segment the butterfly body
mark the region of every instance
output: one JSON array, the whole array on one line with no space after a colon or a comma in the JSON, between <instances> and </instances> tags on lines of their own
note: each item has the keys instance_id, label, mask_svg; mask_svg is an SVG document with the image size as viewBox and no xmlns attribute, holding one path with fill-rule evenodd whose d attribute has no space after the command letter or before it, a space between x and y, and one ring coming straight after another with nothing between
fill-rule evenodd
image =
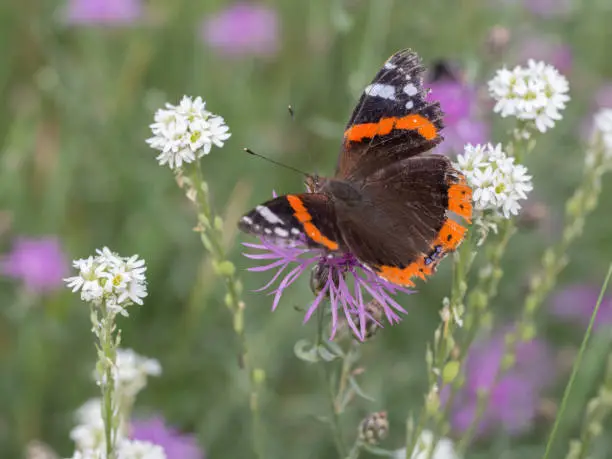
<instances>
[{"instance_id":1,"label":"butterfly body","mask_svg":"<svg viewBox=\"0 0 612 459\"><path fill-rule=\"evenodd\" d=\"M307 179L307 193L279 196L260 205L242 217L238 225L243 231L283 243L300 243L332 253L350 253L381 277L397 285L413 285L412 278L417 277L424 279L433 272L443 256L456 249L465 236L466 228L452 218L458 216L469 222L472 213L471 192L462 175L454 169L448 158L426 153L441 142L442 114L439 103L427 101L421 75L424 70L416 53L406 49L395 54L387 61L361 96L346 128L335 175L330 178L312 176Z\"/></svg>"}]
</instances>

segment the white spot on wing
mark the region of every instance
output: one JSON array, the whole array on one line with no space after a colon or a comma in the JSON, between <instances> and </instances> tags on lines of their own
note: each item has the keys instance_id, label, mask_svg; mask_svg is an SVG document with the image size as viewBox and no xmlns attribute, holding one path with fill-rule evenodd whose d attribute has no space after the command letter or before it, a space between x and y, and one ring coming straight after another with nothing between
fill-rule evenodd
<instances>
[{"instance_id":1,"label":"white spot on wing","mask_svg":"<svg viewBox=\"0 0 612 459\"><path fill-rule=\"evenodd\" d=\"M282 228L277 227L275 228L274 229L274 233L279 236L282 237L287 237L289 234L290 233L286 230Z\"/></svg>"},{"instance_id":2,"label":"white spot on wing","mask_svg":"<svg viewBox=\"0 0 612 459\"><path fill-rule=\"evenodd\" d=\"M405 105L406 109L410 110L414 108L414 102L411 100L409 100Z\"/></svg>"},{"instance_id":3,"label":"white spot on wing","mask_svg":"<svg viewBox=\"0 0 612 459\"><path fill-rule=\"evenodd\" d=\"M256 207L256 210L268 223L273 224L282 224L283 220L281 219L275 214L267 207L260 205Z\"/></svg>"},{"instance_id":4,"label":"white spot on wing","mask_svg":"<svg viewBox=\"0 0 612 459\"><path fill-rule=\"evenodd\" d=\"M398 66L394 64L388 61L389 62L385 62L384 67L386 69L396 69L397 67Z\"/></svg>"},{"instance_id":5,"label":"white spot on wing","mask_svg":"<svg viewBox=\"0 0 612 459\"><path fill-rule=\"evenodd\" d=\"M291 234L296 235L297 235L301 234L300 230L299 230L296 228L292 228L291 230Z\"/></svg>"},{"instance_id":6,"label":"white spot on wing","mask_svg":"<svg viewBox=\"0 0 612 459\"><path fill-rule=\"evenodd\" d=\"M242 219L242 221L248 225L250 225L254 222L253 221L250 217L246 216L243 216Z\"/></svg>"},{"instance_id":7,"label":"white spot on wing","mask_svg":"<svg viewBox=\"0 0 612 459\"><path fill-rule=\"evenodd\" d=\"M395 86L385 84L375 83L367 86L365 89L364 93L369 96L379 97L390 100L395 100Z\"/></svg>"},{"instance_id":8,"label":"white spot on wing","mask_svg":"<svg viewBox=\"0 0 612 459\"><path fill-rule=\"evenodd\" d=\"M418 90L417 90L416 86L411 83L409 83L404 86L403 91L405 93L409 96L413 96L417 94Z\"/></svg>"},{"instance_id":9,"label":"white spot on wing","mask_svg":"<svg viewBox=\"0 0 612 459\"><path fill-rule=\"evenodd\" d=\"M268 228L265 228L264 230L265 234L271 234L272 232L272 230Z\"/></svg>"}]
</instances>

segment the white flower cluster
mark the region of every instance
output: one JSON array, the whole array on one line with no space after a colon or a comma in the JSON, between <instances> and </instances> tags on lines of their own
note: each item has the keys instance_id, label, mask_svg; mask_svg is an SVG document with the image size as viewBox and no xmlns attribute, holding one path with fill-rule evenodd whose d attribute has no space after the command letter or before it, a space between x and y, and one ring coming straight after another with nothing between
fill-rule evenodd
<instances>
[{"instance_id":1,"label":"white flower cluster","mask_svg":"<svg viewBox=\"0 0 612 459\"><path fill-rule=\"evenodd\" d=\"M594 117L595 130L601 135L601 139L603 143L604 155L607 159L612 160L612 109L606 108L596 113Z\"/></svg>"},{"instance_id":2,"label":"white flower cluster","mask_svg":"<svg viewBox=\"0 0 612 459\"><path fill-rule=\"evenodd\" d=\"M89 400L78 409L75 414L75 418L77 425L70 431L70 437L75 443L76 449L81 452L101 450L105 440L104 425L102 417L102 405L100 397ZM123 426L119 426L118 432L121 434L123 430Z\"/></svg>"},{"instance_id":3,"label":"white flower cluster","mask_svg":"<svg viewBox=\"0 0 612 459\"><path fill-rule=\"evenodd\" d=\"M490 144L474 146L467 144L463 155L458 155L455 167L463 173L473 190L473 197L474 207L478 210L483 211L490 210L509 219L511 215L517 215L521 207L520 201L526 199L527 193L533 189L531 178L525 166L514 163L514 158L506 155L501 149L501 144L494 146Z\"/></svg>"},{"instance_id":4,"label":"white flower cluster","mask_svg":"<svg viewBox=\"0 0 612 459\"><path fill-rule=\"evenodd\" d=\"M166 459L167 457L163 448L150 442L134 440L123 439L118 442L116 452L116 459ZM104 459L106 456L100 448L96 450L92 450L76 451L75 452L71 459Z\"/></svg>"},{"instance_id":5,"label":"white flower cluster","mask_svg":"<svg viewBox=\"0 0 612 459\"><path fill-rule=\"evenodd\" d=\"M166 459L166 455L164 449L160 446L146 441L130 440L125 439L118 443L117 454L117 459Z\"/></svg>"},{"instance_id":6,"label":"white flower cluster","mask_svg":"<svg viewBox=\"0 0 612 459\"><path fill-rule=\"evenodd\" d=\"M68 286L74 292L81 291L81 299L96 305L104 304L110 311L127 316L126 307L134 303L143 305L143 298L147 296L145 273L146 269L144 260L139 259L137 255L128 258L120 256L106 248L96 250L97 255L84 259L75 260L72 265L79 270L79 275L64 279Z\"/></svg>"},{"instance_id":7,"label":"white flower cluster","mask_svg":"<svg viewBox=\"0 0 612 459\"><path fill-rule=\"evenodd\" d=\"M162 151L156 158L161 166L167 164L171 169L180 168L185 163L190 163L210 153L213 144L220 148L231 135L228 127L221 116L215 115L205 109L205 103L200 96L194 99L185 95L177 106L167 103L166 108L157 110L154 117L155 122L150 125L153 136L145 141L153 148Z\"/></svg>"},{"instance_id":8,"label":"white flower cluster","mask_svg":"<svg viewBox=\"0 0 612 459\"><path fill-rule=\"evenodd\" d=\"M548 129L554 127L555 121L562 119L561 112L565 107L570 98L568 94L569 86L567 79L553 67L542 62L537 62L529 59L527 67L516 66L513 70L504 69L498 70L495 76L489 83L489 93L497 102L494 108L495 113L500 113L502 117L514 116L521 120L532 121L540 132L544 132Z\"/></svg>"},{"instance_id":9,"label":"white flower cluster","mask_svg":"<svg viewBox=\"0 0 612 459\"><path fill-rule=\"evenodd\" d=\"M449 438L441 438L432 454L431 451L433 448L434 435L431 431L425 430L421 434L411 457L411 459L426 459L430 458L435 459L459 459L459 455L455 450L454 443ZM405 459L406 455L406 448L395 451L393 457L396 459Z\"/></svg>"},{"instance_id":10,"label":"white flower cluster","mask_svg":"<svg viewBox=\"0 0 612 459\"><path fill-rule=\"evenodd\" d=\"M139 355L131 349L117 349L116 367L114 371L115 383L115 397L120 403L131 405L137 393L145 387L149 376L159 376L161 372L161 367L158 361ZM101 454L105 447L105 433L102 415L102 401L99 397L89 400L76 411L75 418L77 425L70 431L70 438L74 441L77 452L83 454L82 458L97 458L96 454ZM131 458L155 459L162 456L155 455L158 447L152 448L149 455L138 455L134 452L131 456L127 453L131 451L149 451L139 442L128 442L125 438L127 428L123 422L121 413L114 417L121 421L117 429L118 451L118 458L133 459ZM127 451L122 457L121 450ZM119 405L120 411L126 407Z\"/></svg>"},{"instance_id":11,"label":"white flower cluster","mask_svg":"<svg viewBox=\"0 0 612 459\"><path fill-rule=\"evenodd\" d=\"M114 369L115 387L115 391L122 397L134 398L146 385L149 376L160 376L162 371L159 361L139 355L131 349L118 349L116 357L116 368Z\"/></svg>"}]
</instances>

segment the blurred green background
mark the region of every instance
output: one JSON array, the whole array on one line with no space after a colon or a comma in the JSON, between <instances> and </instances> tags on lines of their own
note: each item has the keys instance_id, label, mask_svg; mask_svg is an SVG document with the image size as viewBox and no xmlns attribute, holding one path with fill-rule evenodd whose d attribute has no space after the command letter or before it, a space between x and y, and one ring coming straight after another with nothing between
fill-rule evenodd
<instances>
[{"instance_id":1,"label":"blurred green background","mask_svg":"<svg viewBox=\"0 0 612 459\"><path fill-rule=\"evenodd\" d=\"M234 56L200 39L201 23L231 4L218 0L147 1L135 23L78 23L65 19L67 3L55 0L5 0L0 3L0 228L3 251L8 254L16 237L58 236L69 259L85 257L104 244L124 255L138 254L148 262L149 295L143 307L133 309L129 319L120 319L124 346L160 360L164 371L137 399L140 412L159 412L180 429L196 433L209 458L250 458L247 384L236 362L237 348L230 317L223 303L224 287L214 276L194 228L195 214L167 168L156 165L156 153L145 144L154 111L166 102L177 103L183 94L203 96L210 110L224 117L233 134L223 149L214 149L202 162L217 212L225 217L232 259L242 271L253 264L240 256L242 236L234 227L241 213L269 197L273 188L278 193L302 190L302 177L242 153L244 146L308 172L332 173L343 129L358 95L389 55L405 46L418 50L427 65L440 58L456 61L470 82L483 89L496 68L526 59L525 48L538 40L567 48L572 62L564 71L570 82L572 99L562 121L540 141L528 164L536 185L531 200L543 204L544 217L512 239L500 296L493 307L500 321L515 318L531 272L537 268L543 248L559 237L564 202L579 181L584 152L583 125L595 106L597 89L612 78L612 6L608 0L574 1L568 9L535 13L521 1L283 0L260 2L277 14L276 50ZM25 290L19 282L4 276L0 284L0 458L20 457L28 440L41 439L65 457L73 452L68 433L73 425L73 411L98 390L89 378L95 357L87 307L65 288L41 295ZM248 336L253 362L267 373L262 403L268 457L336 458L328 430L314 416L328 412L317 370L293 356L294 342L314 336L314 323L302 325L302 314L293 308L306 306L311 297L306 280L295 285L272 314L269 296L247 292L263 284L268 275L243 272ZM419 294L400 298L410 314L397 326L387 328L363 348L363 387L377 402L357 401L346 415L347 436L367 412L388 409L392 431L383 446L392 449L402 446L406 416L420 408L426 384L424 352L439 319L438 310L450 284L449 261L429 283L419 285ZM612 254L610 184L605 181L600 206L589 221L584 237L570 250L571 261L560 281L600 284ZM551 420L543 415L530 434L511 439L502 434L475 444L475 457L532 457L541 452ZM559 325L547 315L541 316L541 333L563 350L578 344L583 330ZM604 360L588 360L575 414L577 421L586 396L593 392ZM491 140L503 142L510 123L492 114L490 103L483 102L482 117L492 125ZM567 375L562 373L557 390L549 395L554 404L558 401ZM288 103L295 108L294 120L287 113ZM576 434L577 422L566 432Z\"/></svg>"}]
</instances>

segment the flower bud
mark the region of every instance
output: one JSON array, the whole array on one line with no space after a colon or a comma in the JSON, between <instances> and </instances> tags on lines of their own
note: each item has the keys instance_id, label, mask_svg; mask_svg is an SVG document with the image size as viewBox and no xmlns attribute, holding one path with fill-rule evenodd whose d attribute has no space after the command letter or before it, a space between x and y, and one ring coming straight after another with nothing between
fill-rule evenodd
<instances>
[{"instance_id":1,"label":"flower bud","mask_svg":"<svg viewBox=\"0 0 612 459\"><path fill-rule=\"evenodd\" d=\"M359 426L359 439L363 442L372 445L376 445L387 436L389 429L389 424L386 411L382 411L369 414L367 417L362 420Z\"/></svg>"}]
</instances>

